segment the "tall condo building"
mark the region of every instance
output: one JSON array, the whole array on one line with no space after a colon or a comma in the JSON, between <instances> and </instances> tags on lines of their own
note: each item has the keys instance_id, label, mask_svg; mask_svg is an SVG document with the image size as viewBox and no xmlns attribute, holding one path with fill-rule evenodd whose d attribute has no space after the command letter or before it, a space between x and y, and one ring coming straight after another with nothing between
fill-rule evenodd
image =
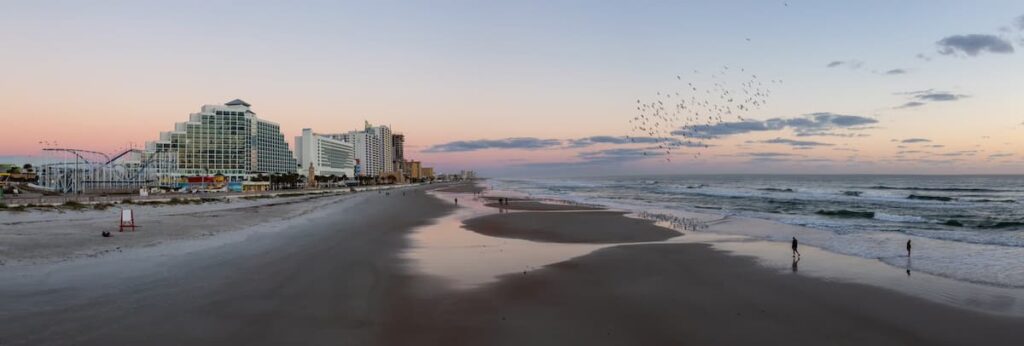
<instances>
[{"instance_id":1,"label":"tall condo building","mask_svg":"<svg viewBox=\"0 0 1024 346\"><path fill-rule=\"evenodd\" d=\"M354 163L355 156L354 147L352 143L330 138L326 136L316 134L309 128L302 130L302 135L295 137L295 150L299 174L304 175L308 173L311 166L316 175L328 176L333 175L337 176L354 177Z\"/></svg>"},{"instance_id":2,"label":"tall condo building","mask_svg":"<svg viewBox=\"0 0 1024 346\"><path fill-rule=\"evenodd\" d=\"M392 171L399 172L405 172L404 162L405 164L404 151L404 143L405 139L404 134L397 133L392 135L392 140L393 150L392 161L394 166Z\"/></svg>"},{"instance_id":3,"label":"tall condo building","mask_svg":"<svg viewBox=\"0 0 1024 346\"><path fill-rule=\"evenodd\" d=\"M223 175L230 181L242 181L257 174L296 173L296 162L287 144L278 124L258 118L249 103L237 99L221 105L203 105L199 113L191 113L189 121L176 123L173 131L161 132L159 140L146 143L147 155L159 155L157 173L162 183L171 183L178 177Z\"/></svg>"},{"instance_id":4,"label":"tall condo building","mask_svg":"<svg viewBox=\"0 0 1024 346\"><path fill-rule=\"evenodd\" d=\"M392 134L390 127L382 125L380 126L371 126L367 121L364 132L371 133L375 141L379 142L374 145L378 145L382 154L380 156L380 171L375 175L381 176L387 173L391 173L395 171L395 166L393 160L394 152Z\"/></svg>"},{"instance_id":5,"label":"tall condo building","mask_svg":"<svg viewBox=\"0 0 1024 346\"><path fill-rule=\"evenodd\" d=\"M351 131L346 133L328 134L322 135L329 138L351 143L355 152L354 156L360 167L358 175L374 177L379 177L394 171L395 166L393 162L394 150L391 131L388 126L372 126L367 121L363 131Z\"/></svg>"}]
</instances>

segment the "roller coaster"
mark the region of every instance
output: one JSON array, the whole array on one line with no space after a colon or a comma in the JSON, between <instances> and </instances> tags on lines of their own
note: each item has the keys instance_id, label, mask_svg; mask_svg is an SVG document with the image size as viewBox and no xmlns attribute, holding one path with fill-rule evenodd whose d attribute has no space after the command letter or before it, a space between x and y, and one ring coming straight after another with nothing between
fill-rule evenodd
<instances>
[{"instance_id":1,"label":"roller coaster","mask_svg":"<svg viewBox=\"0 0 1024 346\"><path fill-rule=\"evenodd\" d=\"M166 167L167 155L150 155L139 149L126 149L113 155L91 150L53 147L41 149L45 152L52 154L48 163L40 165L37 169L39 177L38 184L32 187L55 193L75 194L133 193L144 187L157 186L157 167Z\"/></svg>"}]
</instances>

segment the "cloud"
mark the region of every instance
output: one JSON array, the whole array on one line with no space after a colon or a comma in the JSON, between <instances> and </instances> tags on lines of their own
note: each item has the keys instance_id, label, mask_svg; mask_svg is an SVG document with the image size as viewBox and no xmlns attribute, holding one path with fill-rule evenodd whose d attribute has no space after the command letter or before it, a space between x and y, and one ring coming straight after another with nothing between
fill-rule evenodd
<instances>
[{"instance_id":1,"label":"cloud","mask_svg":"<svg viewBox=\"0 0 1024 346\"><path fill-rule=\"evenodd\" d=\"M621 163L649 158L660 157L667 155L664 151L656 147L649 147L647 148L617 148L580 152L575 155L580 160L576 161L544 162L522 164L517 166L531 168L562 168L585 167L597 165L604 167L610 164Z\"/></svg>"},{"instance_id":2,"label":"cloud","mask_svg":"<svg viewBox=\"0 0 1024 346\"><path fill-rule=\"evenodd\" d=\"M939 54L950 55L964 54L968 56L976 56L981 53L986 52L1000 54L1010 54L1014 52L1013 46L1005 40L994 35L982 34L970 34L966 35L955 35L944 38L936 42Z\"/></svg>"},{"instance_id":3,"label":"cloud","mask_svg":"<svg viewBox=\"0 0 1024 346\"><path fill-rule=\"evenodd\" d=\"M863 62L856 60L848 60L842 61L836 60L838 61L833 61L827 64L826 67L829 68L842 67L846 67L852 69L859 69L863 64Z\"/></svg>"},{"instance_id":4,"label":"cloud","mask_svg":"<svg viewBox=\"0 0 1024 346\"><path fill-rule=\"evenodd\" d=\"M859 137L868 137L871 135L860 133L844 133L809 131L811 132L802 132L796 133L796 137L842 137L846 138ZM868 129L866 128L850 128L850 130L861 129Z\"/></svg>"},{"instance_id":5,"label":"cloud","mask_svg":"<svg viewBox=\"0 0 1024 346\"><path fill-rule=\"evenodd\" d=\"M604 143L609 144L649 143L655 143L663 141L663 138L647 137L636 137L614 136L593 136L576 139L567 140L570 147L584 147L596 144L600 144Z\"/></svg>"},{"instance_id":6,"label":"cloud","mask_svg":"<svg viewBox=\"0 0 1024 346\"><path fill-rule=\"evenodd\" d=\"M955 101L969 96L965 95L955 94L943 92L937 92L935 93L930 93L915 95L914 97L922 100L935 101Z\"/></svg>"},{"instance_id":7,"label":"cloud","mask_svg":"<svg viewBox=\"0 0 1024 346\"><path fill-rule=\"evenodd\" d=\"M910 138L900 141L903 143L916 143L931 142L931 140L923 138Z\"/></svg>"},{"instance_id":8,"label":"cloud","mask_svg":"<svg viewBox=\"0 0 1024 346\"><path fill-rule=\"evenodd\" d=\"M797 155L788 153L770 152L752 152L750 153L744 153L740 154L749 157L764 158L787 157L799 156Z\"/></svg>"},{"instance_id":9,"label":"cloud","mask_svg":"<svg viewBox=\"0 0 1024 346\"><path fill-rule=\"evenodd\" d=\"M748 143L780 144L789 145L794 147L803 148L808 148L818 146L834 146L834 144L821 142L809 141L796 140L781 138L776 138L774 139L765 140L759 141L748 141Z\"/></svg>"},{"instance_id":10,"label":"cloud","mask_svg":"<svg viewBox=\"0 0 1024 346\"><path fill-rule=\"evenodd\" d=\"M909 96L910 101L894 108L899 109L919 107L925 105L930 102L944 102L957 101L971 96L969 95L959 94L943 91L939 91L932 89L926 89L928 90L923 90L893 93L896 95L902 95Z\"/></svg>"},{"instance_id":11,"label":"cloud","mask_svg":"<svg viewBox=\"0 0 1024 346\"><path fill-rule=\"evenodd\" d=\"M898 109L909 108L917 107L925 105L926 103L915 101L910 101L912 102L903 103L905 104L896 107L894 107Z\"/></svg>"},{"instance_id":12,"label":"cloud","mask_svg":"<svg viewBox=\"0 0 1024 346\"><path fill-rule=\"evenodd\" d=\"M891 69L885 72L884 74L889 75L897 75L906 74L908 71L904 69L898 68L894 69Z\"/></svg>"},{"instance_id":13,"label":"cloud","mask_svg":"<svg viewBox=\"0 0 1024 346\"><path fill-rule=\"evenodd\" d=\"M611 136L592 136L575 139L570 139L566 141L570 148L578 148L585 147L597 144L664 144L676 147L707 147L708 145L699 142L687 141L681 141L675 138L643 137Z\"/></svg>"},{"instance_id":14,"label":"cloud","mask_svg":"<svg viewBox=\"0 0 1024 346\"><path fill-rule=\"evenodd\" d=\"M458 141L434 145L423 151L425 152L464 152L488 149L538 149L554 147L561 145L562 141L555 139L542 139L531 137L518 137L514 138L510 138L491 140L484 139L480 140Z\"/></svg>"},{"instance_id":15,"label":"cloud","mask_svg":"<svg viewBox=\"0 0 1024 346\"><path fill-rule=\"evenodd\" d=\"M1019 15L1021 16L1016 17L1013 22L1014 27L1019 30L1024 30L1024 15Z\"/></svg>"},{"instance_id":16,"label":"cloud","mask_svg":"<svg viewBox=\"0 0 1024 346\"><path fill-rule=\"evenodd\" d=\"M1011 153L995 153L990 155L989 154L988 159L1000 158L1009 157L1011 157L1015 155Z\"/></svg>"},{"instance_id":17,"label":"cloud","mask_svg":"<svg viewBox=\"0 0 1024 346\"><path fill-rule=\"evenodd\" d=\"M622 160L629 160L642 159L647 157L667 155L664 152L655 147L651 147L647 148L618 148L581 152L576 155L583 160L592 162L597 161Z\"/></svg>"},{"instance_id":18,"label":"cloud","mask_svg":"<svg viewBox=\"0 0 1024 346\"><path fill-rule=\"evenodd\" d=\"M857 126L867 125L879 122L872 118L854 115L844 115L825 112L819 112L791 118L774 118L762 121L754 120L749 120L734 122L724 122L712 125L697 125L683 128L673 131L672 134L686 137L707 139L754 132L773 131L788 129L793 129L798 136L802 133L817 133L838 128L851 129Z\"/></svg>"},{"instance_id":19,"label":"cloud","mask_svg":"<svg viewBox=\"0 0 1024 346\"><path fill-rule=\"evenodd\" d=\"M927 61L931 61L933 59L929 56L921 53L915 55L915 57L921 60Z\"/></svg>"}]
</instances>

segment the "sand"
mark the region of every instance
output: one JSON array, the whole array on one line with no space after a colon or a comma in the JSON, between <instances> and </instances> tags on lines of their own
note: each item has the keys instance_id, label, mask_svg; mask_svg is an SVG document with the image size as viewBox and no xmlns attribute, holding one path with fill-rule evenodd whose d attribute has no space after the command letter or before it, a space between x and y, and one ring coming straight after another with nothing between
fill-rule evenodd
<instances>
[{"instance_id":1,"label":"sand","mask_svg":"<svg viewBox=\"0 0 1024 346\"><path fill-rule=\"evenodd\" d=\"M412 282L397 254L406 244L405 235L409 230L449 211L455 206L413 189L407 195L366 193L338 199L318 207L301 218L269 222L251 229L226 232L197 241L204 243L217 241L215 246L180 246L189 242L167 242L162 245L55 264L0 267L0 345L74 344L79 345L219 345L230 344L263 345L299 344L308 345L378 345L385 312L397 296L414 296L413 287L424 287L430 280Z\"/></svg>"},{"instance_id":2,"label":"sand","mask_svg":"<svg viewBox=\"0 0 1024 346\"><path fill-rule=\"evenodd\" d=\"M492 283L469 289L452 289L439 278L416 272L400 252L412 245L406 236L414 229L452 211L457 206L414 189L405 195L362 194L300 203L317 204L300 217L276 219L243 229L192 240L207 246L176 246L188 240L60 263L0 267L0 345L72 344L81 345L141 344L156 345L291 344L325 345L638 345L777 344L904 345L908 344L1019 345L1024 337L1019 331L1024 320L965 310L875 287L831 281L763 267L750 258L723 254L704 244L657 243L613 246L527 272L504 275ZM630 238L658 227L611 212L546 212L536 223L524 212L495 215L509 220L492 221L505 234L515 233L580 242ZM242 215L267 214L305 208L279 204ZM559 231L530 232L528 225L548 225ZM588 230L612 223L619 225L596 233Z\"/></svg>"},{"instance_id":3,"label":"sand","mask_svg":"<svg viewBox=\"0 0 1024 346\"><path fill-rule=\"evenodd\" d=\"M267 223L301 217L349 195L346 189L339 193L308 196L219 200L196 204L173 205L157 204L125 204L115 205L104 210L95 210L90 205L80 210L42 209L29 209L25 211L0 210L0 265L36 264L65 261L83 257L94 257L131 248L155 246L165 242L208 237L225 232L243 229ZM120 232L118 227L121 207L133 209L138 227L135 232ZM112 237L106 238L99 236L104 231L112 232ZM375 194L377 192L367 191L359 193Z\"/></svg>"},{"instance_id":4,"label":"sand","mask_svg":"<svg viewBox=\"0 0 1024 346\"><path fill-rule=\"evenodd\" d=\"M751 344L840 345L1018 345L1024 338L1019 331L1024 319L1001 317L959 309L873 287L833 282L764 269L748 258L724 255L703 244L651 244L615 246L531 272L507 275L496 283L470 291L437 293L408 299L395 310L385 337L389 344L462 345L747 345Z\"/></svg>"},{"instance_id":5,"label":"sand","mask_svg":"<svg viewBox=\"0 0 1024 346\"><path fill-rule=\"evenodd\" d=\"M568 243L614 243L656 241L666 240L682 234L676 231L657 226L651 221L624 217L624 212L602 211L598 212L522 212L488 215L467 220L463 223L465 228L485 235L538 241Z\"/></svg>"}]
</instances>

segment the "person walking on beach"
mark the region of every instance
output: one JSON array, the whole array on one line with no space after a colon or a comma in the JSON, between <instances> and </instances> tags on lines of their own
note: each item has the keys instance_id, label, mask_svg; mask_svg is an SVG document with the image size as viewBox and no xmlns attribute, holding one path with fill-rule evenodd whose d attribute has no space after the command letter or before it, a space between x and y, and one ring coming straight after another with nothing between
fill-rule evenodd
<instances>
[{"instance_id":1,"label":"person walking on beach","mask_svg":"<svg viewBox=\"0 0 1024 346\"><path fill-rule=\"evenodd\" d=\"M798 250L798 241L794 236L792 239L792 245L791 245L793 253L793 257L797 258L801 255L800 254Z\"/></svg>"},{"instance_id":2,"label":"person walking on beach","mask_svg":"<svg viewBox=\"0 0 1024 346\"><path fill-rule=\"evenodd\" d=\"M909 258L911 255L912 246L911 244L911 240L908 239L907 244L906 242L907 257Z\"/></svg>"},{"instance_id":3,"label":"person walking on beach","mask_svg":"<svg viewBox=\"0 0 1024 346\"><path fill-rule=\"evenodd\" d=\"M458 198L454 198L454 201L457 206L458 203Z\"/></svg>"}]
</instances>

